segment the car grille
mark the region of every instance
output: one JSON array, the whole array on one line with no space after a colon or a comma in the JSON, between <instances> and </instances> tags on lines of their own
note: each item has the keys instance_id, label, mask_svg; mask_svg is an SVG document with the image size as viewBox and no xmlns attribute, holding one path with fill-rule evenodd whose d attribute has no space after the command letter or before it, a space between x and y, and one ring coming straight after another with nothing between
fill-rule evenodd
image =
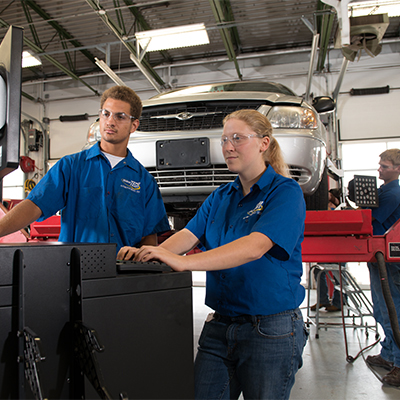
<instances>
[{"instance_id":1,"label":"car grille","mask_svg":"<svg viewBox=\"0 0 400 400\"><path fill-rule=\"evenodd\" d=\"M221 164L222 165L212 165L211 167L201 168L184 168L176 170L157 170L154 168L148 168L148 170L155 178L160 188L185 187L190 187L213 186L217 187L221 185L232 181L236 178L237 174L231 173L225 165Z\"/></svg>"},{"instance_id":2,"label":"car grille","mask_svg":"<svg viewBox=\"0 0 400 400\"><path fill-rule=\"evenodd\" d=\"M218 187L223 184L231 182L236 178L237 174L230 172L224 163L205 168L184 168L177 170L158 170L155 168L148 168L148 170L156 180L161 190L164 188L174 188L212 186ZM306 169L290 166L289 169L290 176L300 184L300 185L306 183L310 178L310 174Z\"/></svg>"},{"instance_id":3,"label":"car grille","mask_svg":"<svg viewBox=\"0 0 400 400\"><path fill-rule=\"evenodd\" d=\"M222 128L222 122L225 116L239 109L259 109L266 102L246 100L237 100L233 101L206 101L144 107L140 122L140 131L147 132L173 131L192 130L206 130Z\"/></svg>"}]
</instances>

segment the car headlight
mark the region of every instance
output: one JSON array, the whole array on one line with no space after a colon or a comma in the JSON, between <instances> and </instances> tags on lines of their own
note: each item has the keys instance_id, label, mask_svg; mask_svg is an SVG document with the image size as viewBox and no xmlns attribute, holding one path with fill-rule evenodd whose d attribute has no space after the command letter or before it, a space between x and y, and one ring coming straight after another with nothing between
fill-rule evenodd
<instances>
[{"instance_id":1,"label":"car headlight","mask_svg":"<svg viewBox=\"0 0 400 400\"><path fill-rule=\"evenodd\" d=\"M99 120L98 118L95 122L90 125L87 135L87 143L93 143L98 141L101 139L100 128Z\"/></svg>"},{"instance_id":2,"label":"car headlight","mask_svg":"<svg viewBox=\"0 0 400 400\"><path fill-rule=\"evenodd\" d=\"M287 106L275 106L269 112L267 116L273 128L305 129L316 129L318 126L318 121L316 113L312 110L308 108Z\"/></svg>"}]
</instances>

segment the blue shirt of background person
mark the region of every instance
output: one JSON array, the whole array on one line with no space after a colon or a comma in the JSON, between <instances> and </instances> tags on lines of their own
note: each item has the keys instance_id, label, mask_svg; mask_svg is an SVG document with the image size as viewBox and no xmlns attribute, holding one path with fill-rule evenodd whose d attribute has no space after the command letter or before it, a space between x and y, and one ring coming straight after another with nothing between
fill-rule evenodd
<instances>
[{"instance_id":1,"label":"blue shirt of background person","mask_svg":"<svg viewBox=\"0 0 400 400\"><path fill-rule=\"evenodd\" d=\"M239 110L225 117L221 143L223 156L230 172L239 174L235 182L217 188L206 200L186 227L173 235L158 246L143 246L139 249L121 248L117 258L132 258L141 262L155 259L165 262L175 270L207 271L206 292L206 303L216 311L208 316L199 339L199 345L195 361L195 399L238 398L242 392L245 399L288 399L294 382L296 373L302 364L302 354L307 338L301 311L298 307L304 298L305 291L300 282L302 271L301 244L303 237L305 214L305 202L300 186L289 178L279 145L272 133L272 126L265 116L254 110ZM205 251L188 255L184 255L200 243Z\"/></svg>"},{"instance_id":2,"label":"blue shirt of background person","mask_svg":"<svg viewBox=\"0 0 400 400\"><path fill-rule=\"evenodd\" d=\"M379 207L372 209L372 215L373 219L372 223L374 235L383 235L400 217L400 188L398 180L394 180L386 184L381 185L378 191L379 203Z\"/></svg>"},{"instance_id":3,"label":"blue shirt of background person","mask_svg":"<svg viewBox=\"0 0 400 400\"><path fill-rule=\"evenodd\" d=\"M37 220L42 221L61 210L61 230L59 238L59 242L104 243L117 243L117 249L127 245L135 246L141 241L142 237L169 230L169 224L166 215L163 202L155 180L139 162L130 153L112 169L109 160L102 154L98 143L90 149L76 154L66 156L56 163L27 197L42 210L42 216Z\"/></svg>"},{"instance_id":4,"label":"blue shirt of background person","mask_svg":"<svg viewBox=\"0 0 400 400\"><path fill-rule=\"evenodd\" d=\"M305 289L300 284L302 272L301 245L303 238L305 211L302 191L296 182L276 173L270 165L247 196L243 196L242 186L238 177L234 182L218 188L209 197L186 227L190 231L197 237L207 250L224 245L252 232L262 232L276 244L260 259L233 268L219 271L207 271L207 281L206 304L213 309L224 315L234 316L243 314L258 315L270 315L298 307L304 299Z\"/></svg>"},{"instance_id":5,"label":"blue shirt of background person","mask_svg":"<svg viewBox=\"0 0 400 400\"><path fill-rule=\"evenodd\" d=\"M60 210L62 214L60 240L75 242L108 242L117 243L117 252L120 246L132 245L136 246L157 244L157 233L169 230L167 218L158 188L153 178L132 156L127 147L130 136L139 126L139 120L142 110L142 102L135 92L127 86L115 86L106 90L100 98L99 123L101 138L100 142L90 150L62 158L47 174L27 198L15 207L0 220L0 237L25 227L36 220L45 218Z\"/></svg>"}]
</instances>

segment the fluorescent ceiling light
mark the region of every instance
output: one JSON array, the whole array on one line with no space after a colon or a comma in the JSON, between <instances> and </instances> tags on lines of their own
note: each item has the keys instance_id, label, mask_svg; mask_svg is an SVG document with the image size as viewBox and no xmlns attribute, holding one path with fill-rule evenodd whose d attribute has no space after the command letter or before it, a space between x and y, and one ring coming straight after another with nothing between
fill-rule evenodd
<instances>
[{"instance_id":1,"label":"fluorescent ceiling light","mask_svg":"<svg viewBox=\"0 0 400 400\"><path fill-rule=\"evenodd\" d=\"M209 44L209 38L205 26L202 22L201 24L196 24L174 27L162 29L145 31L136 33L135 36L138 42L144 51L158 51L186 47Z\"/></svg>"},{"instance_id":2,"label":"fluorescent ceiling light","mask_svg":"<svg viewBox=\"0 0 400 400\"><path fill-rule=\"evenodd\" d=\"M100 69L102 69L110 79L111 79L118 85L123 86L127 86L122 80L122 79L118 77L114 71L102 60L100 60L96 57L95 56L95 61L96 65L98 65Z\"/></svg>"},{"instance_id":3,"label":"fluorescent ceiling light","mask_svg":"<svg viewBox=\"0 0 400 400\"><path fill-rule=\"evenodd\" d=\"M348 4L349 16L355 17L360 16L380 14L388 14L389 17L393 17L400 16L400 0L375 0L373 1L358 1L352 2Z\"/></svg>"},{"instance_id":4,"label":"fluorescent ceiling light","mask_svg":"<svg viewBox=\"0 0 400 400\"><path fill-rule=\"evenodd\" d=\"M23 68L31 67L41 65L42 63L38 56L33 55L31 52L27 51L23 51L22 58L22 68Z\"/></svg>"}]
</instances>

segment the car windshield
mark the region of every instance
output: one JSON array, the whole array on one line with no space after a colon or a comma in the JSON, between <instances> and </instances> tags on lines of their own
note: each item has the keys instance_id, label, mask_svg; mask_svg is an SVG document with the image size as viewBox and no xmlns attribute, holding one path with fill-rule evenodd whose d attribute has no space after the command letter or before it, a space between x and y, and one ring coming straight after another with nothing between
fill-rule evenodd
<instances>
[{"instance_id":1,"label":"car windshield","mask_svg":"<svg viewBox=\"0 0 400 400\"><path fill-rule=\"evenodd\" d=\"M234 92L247 91L279 93L291 96L296 96L296 94L284 85L278 83L253 81L255 82L244 82L226 83L210 85L202 85L182 88L162 93L153 97L158 99L163 98L205 93L222 92Z\"/></svg>"}]
</instances>

